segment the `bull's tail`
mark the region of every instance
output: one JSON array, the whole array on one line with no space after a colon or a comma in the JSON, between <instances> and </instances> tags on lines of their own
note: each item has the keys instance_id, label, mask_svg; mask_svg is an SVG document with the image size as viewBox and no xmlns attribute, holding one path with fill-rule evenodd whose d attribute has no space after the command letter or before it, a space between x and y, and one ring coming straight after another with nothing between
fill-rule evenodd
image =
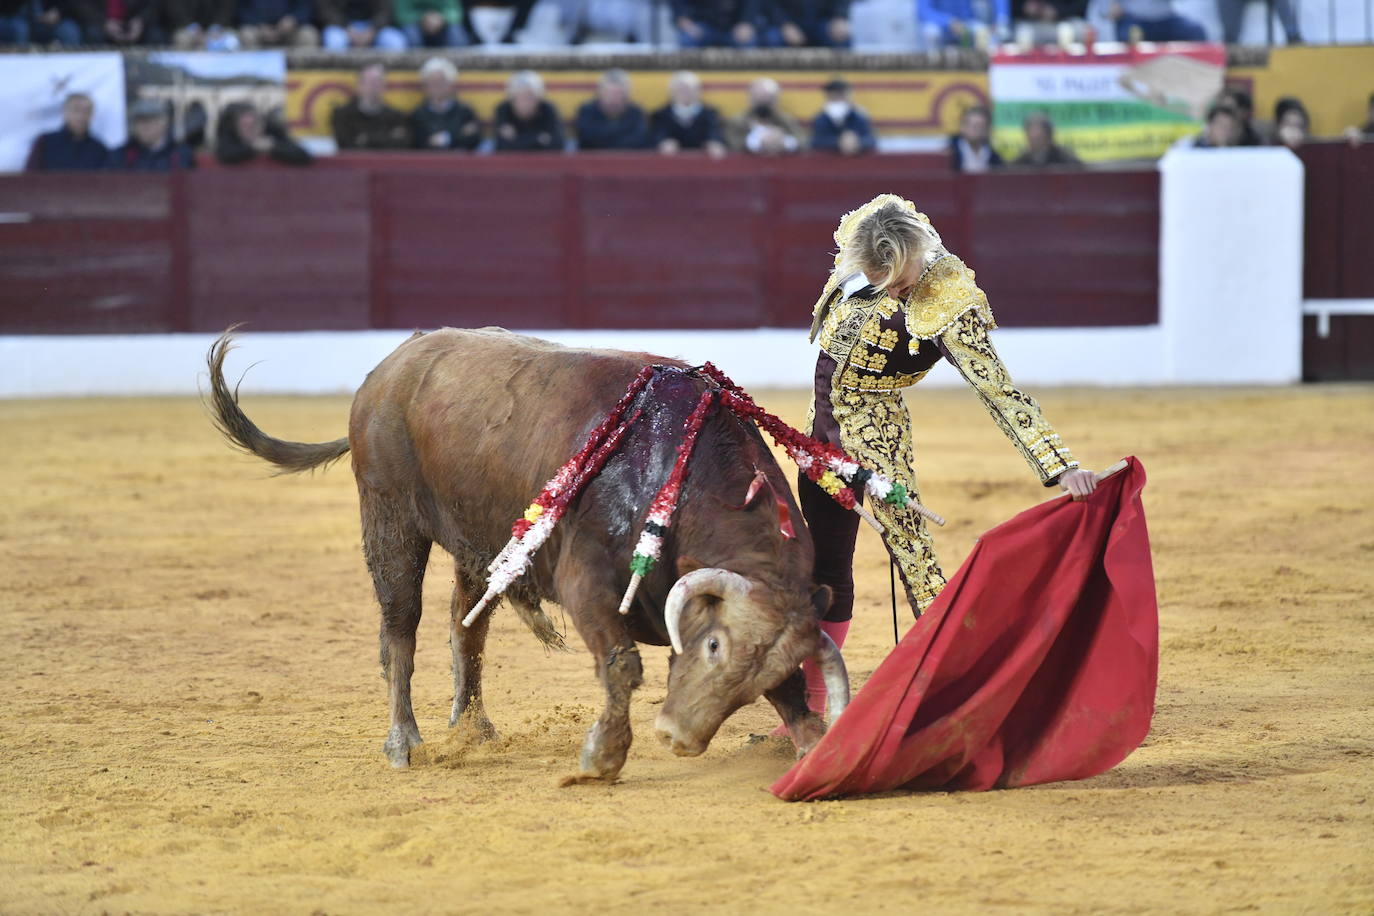
<instances>
[{"instance_id":1,"label":"bull's tail","mask_svg":"<svg viewBox=\"0 0 1374 916\"><path fill-rule=\"evenodd\" d=\"M238 404L237 387L231 391L224 378L223 364L228 352L232 349L232 334L236 327L231 327L214 342L207 355L210 385L209 405L215 426L231 444L276 466L284 473L295 473L326 466L344 456L350 450L347 437L324 443L304 443L281 440L265 434L243 412Z\"/></svg>"}]
</instances>

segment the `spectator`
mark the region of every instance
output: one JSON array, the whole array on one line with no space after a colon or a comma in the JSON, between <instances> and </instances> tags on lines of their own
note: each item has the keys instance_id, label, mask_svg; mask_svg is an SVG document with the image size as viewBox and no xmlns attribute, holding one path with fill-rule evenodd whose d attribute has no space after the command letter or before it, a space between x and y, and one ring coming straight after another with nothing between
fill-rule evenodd
<instances>
[{"instance_id":1,"label":"spectator","mask_svg":"<svg viewBox=\"0 0 1374 916\"><path fill-rule=\"evenodd\" d=\"M1344 132L1344 136L1353 145L1357 145L1364 141L1374 140L1374 94L1371 94L1367 102L1366 123L1361 127L1350 126Z\"/></svg>"},{"instance_id":2,"label":"spectator","mask_svg":"<svg viewBox=\"0 0 1374 916\"><path fill-rule=\"evenodd\" d=\"M642 149L649 147L648 127L643 110L630 99L630 78L624 70L616 68L606 71L599 80L595 98L581 105L576 116L576 128L579 148L583 150Z\"/></svg>"},{"instance_id":3,"label":"spectator","mask_svg":"<svg viewBox=\"0 0 1374 916\"><path fill-rule=\"evenodd\" d=\"M1011 33L1011 9L1009 0L917 0L917 19L925 33L928 45L932 47L948 46L987 47L987 36L1009 37ZM986 37L981 41L977 38L981 34Z\"/></svg>"},{"instance_id":4,"label":"spectator","mask_svg":"<svg viewBox=\"0 0 1374 916\"><path fill-rule=\"evenodd\" d=\"M228 105L220 112L217 130L218 139L215 152L218 160L225 165L245 164L265 155L274 161L290 165L308 165L314 160L307 151L290 139L285 129L276 118L266 121L250 103L236 102Z\"/></svg>"},{"instance_id":5,"label":"spectator","mask_svg":"<svg viewBox=\"0 0 1374 916\"><path fill-rule=\"evenodd\" d=\"M166 4L168 28L172 29L172 46L179 51L237 51L239 47L239 37L229 25L234 17L234 0L181 0Z\"/></svg>"},{"instance_id":6,"label":"spectator","mask_svg":"<svg viewBox=\"0 0 1374 916\"><path fill-rule=\"evenodd\" d=\"M511 10L511 15L504 31L500 37L496 39L497 43L512 44L517 43L517 37L525 28L535 4L535 0L482 0L476 3L466 3L462 5L462 19L467 38L472 43L485 43L485 37L479 34L471 14L475 4L487 8L495 7ZM560 0L561 5L565 5L571 0Z\"/></svg>"},{"instance_id":7,"label":"spectator","mask_svg":"<svg viewBox=\"0 0 1374 916\"><path fill-rule=\"evenodd\" d=\"M1208 110L1203 131L1192 140L1191 147L1199 149L1224 148L1238 146L1241 136L1241 118L1237 110L1226 104L1218 102L1212 105Z\"/></svg>"},{"instance_id":8,"label":"spectator","mask_svg":"<svg viewBox=\"0 0 1374 916\"><path fill-rule=\"evenodd\" d=\"M1133 30L1139 29L1139 39L1152 42L1187 41L1200 42L1206 40L1206 32L1200 24L1177 14L1173 8L1173 0L1106 0L1105 16L1115 23L1116 40L1121 41L1131 41Z\"/></svg>"},{"instance_id":9,"label":"spectator","mask_svg":"<svg viewBox=\"0 0 1374 916\"><path fill-rule=\"evenodd\" d=\"M323 27L322 40L325 49L338 52L361 48L376 48L386 50L406 50L407 39L399 29L391 25L391 0L317 0L319 19Z\"/></svg>"},{"instance_id":10,"label":"spectator","mask_svg":"<svg viewBox=\"0 0 1374 916\"><path fill-rule=\"evenodd\" d=\"M87 0L81 8L84 20L85 43L93 45L106 44L128 46L141 44L164 45L168 44L168 36L160 21L164 5L160 0Z\"/></svg>"},{"instance_id":11,"label":"spectator","mask_svg":"<svg viewBox=\"0 0 1374 916\"><path fill-rule=\"evenodd\" d=\"M1304 105L1299 99L1289 96L1277 100L1275 111L1275 143L1296 150L1311 139L1310 124L1310 117Z\"/></svg>"},{"instance_id":12,"label":"spectator","mask_svg":"<svg viewBox=\"0 0 1374 916\"><path fill-rule=\"evenodd\" d=\"M410 47L440 48L465 46L469 43L467 33L461 26L462 9L458 0L393 0L393 14L396 25L403 31Z\"/></svg>"},{"instance_id":13,"label":"spectator","mask_svg":"<svg viewBox=\"0 0 1374 916\"><path fill-rule=\"evenodd\" d=\"M556 109L543 98L544 88L542 80L536 73L527 70L518 72L511 77L507 85L507 98L497 106L495 114L496 151L547 151L562 150L564 143L561 119Z\"/></svg>"},{"instance_id":14,"label":"spectator","mask_svg":"<svg viewBox=\"0 0 1374 916\"><path fill-rule=\"evenodd\" d=\"M1000 168L1006 163L989 142L991 114L985 106L973 106L962 112L958 132L950 138L951 164L955 172L984 172L991 168Z\"/></svg>"},{"instance_id":15,"label":"spectator","mask_svg":"<svg viewBox=\"0 0 1374 916\"><path fill-rule=\"evenodd\" d=\"M747 48L756 46L760 40L756 23L761 14L760 0L673 0L673 13L680 46L684 48L717 47Z\"/></svg>"},{"instance_id":16,"label":"spectator","mask_svg":"<svg viewBox=\"0 0 1374 916\"><path fill-rule=\"evenodd\" d=\"M1072 150L1054 143L1054 125L1048 114L1043 112L1033 112L1024 118L1023 127L1026 137L1026 150L1013 161L1012 165L1026 167L1081 166L1081 161Z\"/></svg>"},{"instance_id":17,"label":"spectator","mask_svg":"<svg viewBox=\"0 0 1374 916\"><path fill-rule=\"evenodd\" d=\"M109 168L136 171L167 172L195 167L194 155L188 146L173 141L170 135L168 114L164 103L151 99L139 99L130 108L130 138L125 144L111 152Z\"/></svg>"},{"instance_id":18,"label":"spectator","mask_svg":"<svg viewBox=\"0 0 1374 916\"><path fill-rule=\"evenodd\" d=\"M713 107L701 103L701 79L694 73L680 70L672 76L669 85L670 102L654 112L651 118L651 139L660 153L672 155L682 150L704 149L713 159L724 156L727 150L722 137L719 112Z\"/></svg>"},{"instance_id":19,"label":"spectator","mask_svg":"<svg viewBox=\"0 0 1374 916\"><path fill-rule=\"evenodd\" d=\"M39 45L57 44L70 47L81 45L83 38L80 11L72 0L0 0L0 44Z\"/></svg>"},{"instance_id":20,"label":"spectator","mask_svg":"<svg viewBox=\"0 0 1374 916\"><path fill-rule=\"evenodd\" d=\"M282 47L315 48L320 44L319 32L313 24L314 12L311 0L237 0L237 19L239 39L243 48Z\"/></svg>"},{"instance_id":21,"label":"spectator","mask_svg":"<svg viewBox=\"0 0 1374 916\"><path fill-rule=\"evenodd\" d=\"M386 69L380 62L364 65L359 72L356 94L350 101L335 108L331 116L331 128L339 150L354 149L405 149L411 146L410 128L406 116L400 111L385 103Z\"/></svg>"},{"instance_id":22,"label":"spectator","mask_svg":"<svg viewBox=\"0 0 1374 916\"><path fill-rule=\"evenodd\" d=\"M826 99L821 112L813 119L811 148L815 150L837 152L844 155L853 155L874 150L876 146L876 139L869 119L865 113L853 104L850 85L842 78L833 78L823 88Z\"/></svg>"},{"instance_id":23,"label":"spectator","mask_svg":"<svg viewBox=\"0 0 1374 916\"><path fill-rule=\"evenodd\" d=\"M797 120L782 110L780 103L780 87L775 80L766 77L755 80L748 88L748 110L726 123L727 143L733 150L760 155L780 155L798 152L802 148L803 132Z\"/></svg>"},{"instance_id":24,"label":"spectator","mask_svg":"<svg viewBox=\"0 0 1374 916\"><path fill-rule=\"evenodd\" d=\"M1239 42L1245 8L1251 0L1217 0L1217 7L1223 28L1223 38L1226 44L1235 44ZM1291 0L1265 0L1266 17L1272 2L1272 9L1277 14L1286 35L1288 44L1301 44L1302 40L1296 15Z\"/></svg>"},{"instance_id":25,"label":"spectator","mask_svg":"<svg viewBox=\"0 0 1374 916\"><path fill-rule=\"evenodd\" d=\"M1053 44L1059 40L1059 30L1066 25L1076 32L1081 30L1087 13L1088 0L1012 0L1012 15L1016 22L1015 29L1016 39L1019 43L1036 45Z\"/></svg>"},{"instance_id":26,"label":"spectator","mask_svg":"<svg viewBox=\"0 0 1374 916\"><path fill-rule=\"evenodd\" d=\"M650 0L561 0L561 24L567 32L569 44L576 45L583 43L592 33L600 33L614 36L631 44L649 37L655 4Z\"/></svg>"},{"instance_id":27,"label":"spectator","mask_svg":"<svg viewBox=\"0 0 1374 916\"><path fill-rule=\"evenodd\" d=\"M482 141L481 124L473 109L456 99L455 86L458 75L457 67L447 59L435 57L425 62L419 72L425 98L409 117L413 147L422 149L474 150Z\"/></svg>"},{"instance_id":28,"label":"spectator","mask_svg":"<svg viewBox=\"0 0 1374 916\"><path fill-rule=\"evenodd\" d=\"M72 93L66 97L62 109L63 126L56 131L40 135L33 144L25 167L27 171L67 171L100 170L107 166L109 152L105 145L89 133L94 111L94 103L90 96L83 93Z\"/></svg>"},{"instance_id":29,"label":"spectator","mask_svg":"<svg viewBox=\"0 0 1374 916\"><path fill-rule=\"evenodd\" d=\"M762 20L766 24L762 43L774 47L800 47L809 46L839 48L849 47L850 27L848 17L849 0L761 0Z\"/></svg>"},{"instance_id":30,"label":"spectator","mask_svg":"<svg viewBox=\"0 0 1374 916\"><path fill-rule=\"evenodd\" d=\"M1220 102L1236 110L1240 120L1240 132L1238 146L1254 146L1263 145L1263 138L1253 116L1253 104L1250 94L1245 90L1234 87L1225 87L1218 98Z\"/></svg>"}]
</instances>

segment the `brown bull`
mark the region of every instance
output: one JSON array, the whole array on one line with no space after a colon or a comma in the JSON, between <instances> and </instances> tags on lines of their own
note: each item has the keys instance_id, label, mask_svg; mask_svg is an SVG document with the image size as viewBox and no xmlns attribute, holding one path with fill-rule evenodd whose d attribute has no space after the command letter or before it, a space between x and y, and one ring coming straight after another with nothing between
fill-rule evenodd
<instances>
[{"instance_id":1,"label":"brown bull","mask_svg":"<svg viewBox=\"0 0 1374 916\"><path fill-rule=\"evenodd\" d=\"M581 778L611 779L620 773L631 741L628 703L643 674L637 643L674 646L666 699L656 724L660 739L680 756L702 753L726 716L764 694L777 709L803 753L824 734L824 721L807 710L799 662L814 655L825 664L844 702L843 663L815 623L830 594L811 585L813 546L803 525L792 540L781 534L770 498L784 499L793 518L800 518L784 477L756 430L717 406L704 423L662 556L624 617L616 610L629 577L628 564L649 500L667 478L687 417L707 383L685 372L661 371L635 403L643 412L612 459L572 505L527 572L505 594L519 615L545 644L561 645L561 639L539 606L546 599L562 605L590 651L606 693L605 710L587 735L581 757ZM645 364L684 365L645 354L569 348L491 328L416 334L371 372L354 399L347 438L321 444L289 443L263 434L242 412L222 373L231 337L221 336L209 353L212 407L218 427L231 442L289 472L323 466L350 451L360 497L363 548L381 608L380 659L389 685L391 725L383 749L394 766L405 766L421 737L411 708L410 689L422 584L431 545L437 543L456 559L451 621L454 691L450 727L464 722L483 740L496 735L482 704L481 667L490 611L465 628L461 618L482 594L487 569L532 497L587 437ZM739 507L758 469L765 473L776 495Z\"/></svg>"}]
</instances>

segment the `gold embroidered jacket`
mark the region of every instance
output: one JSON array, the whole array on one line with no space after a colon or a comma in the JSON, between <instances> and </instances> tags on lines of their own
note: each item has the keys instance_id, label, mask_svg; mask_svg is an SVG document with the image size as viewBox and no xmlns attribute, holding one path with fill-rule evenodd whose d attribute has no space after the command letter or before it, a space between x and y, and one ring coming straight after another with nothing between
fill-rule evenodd
<instances>
[{"instance_id":1,"label":"gold embroidered jacket","mask_svg":"<svg viewBox=\"0 0 1374 916\"><path fill-rule=\"evenodd\" d=\"M1035 401L1014 386L987 333L996 327L987 299L975 281L975 273L941 246L934 251L920 280L903 303L868 285L845 296L845 289L855 277L832 276L815 308L811 339L819 339L822 351L817 366L813 433L837 440L829 403L835 390L891 393L918 383L941 357L946 358L973 387L989 412L1046 486L1079 464L1044 417ZM886 194L845 217L834 237L843 250L860 220L886 202L899 201L927 223L910 202Z\"/></svg>"}]
</instances>

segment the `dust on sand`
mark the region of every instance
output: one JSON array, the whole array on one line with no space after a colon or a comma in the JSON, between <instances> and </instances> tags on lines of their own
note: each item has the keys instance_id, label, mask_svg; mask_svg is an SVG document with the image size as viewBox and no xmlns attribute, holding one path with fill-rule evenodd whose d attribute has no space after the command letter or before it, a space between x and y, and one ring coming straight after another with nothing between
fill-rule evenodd
<instances>
[{"instance_id":1,"label":"dust on sand","mask_svg":"<svg viewBox=\"0 0 1374 916\"><path fill-rule=\"evenodd\" d=\"M388 723L375 643L376 612L358 549L356 496L347 466L303 478L272 478L259 462L228 452L193 399L0 402L0 634L8 654L0 715L0 910L17 913L190 912L308 913L664 910L1022 912L1370 912L1374 907L1374 462L1374 388L1350 386L1271 390L1039 392L1050 416L1084 461L1099 468L1130 452L1144 460L1161 606L1162 658L1158 716L1147 744L1116 769L1091 781L983 794L897 794L858 800L785 805L764 790L791 762L782 742L747 743L775 723L763 702L735 714L700 759L674 759L652 739L651 722L665 690L666 649L645 650L647 683L634 704L635 743L620 784L557 788L601 704L586 653L545 654L505 608L498 611L489 648L487 707L503 738L477 748L448 733L447 565L431 561L414 694L425 745L410 771L391 771L379 750ZM967 391L920 391L913 399L923 497L952 521L937 537L948 569L956 568L977 534L1046 496ZM886 561L868 532L860 541L858 618L845 653L859 684L891 647ZM310 442L344 432L346 398L248 398L249 411L270 433ZM761 393L761 401L797 423L806 409L800 393Z\"/></svg>"}]
</instances>

